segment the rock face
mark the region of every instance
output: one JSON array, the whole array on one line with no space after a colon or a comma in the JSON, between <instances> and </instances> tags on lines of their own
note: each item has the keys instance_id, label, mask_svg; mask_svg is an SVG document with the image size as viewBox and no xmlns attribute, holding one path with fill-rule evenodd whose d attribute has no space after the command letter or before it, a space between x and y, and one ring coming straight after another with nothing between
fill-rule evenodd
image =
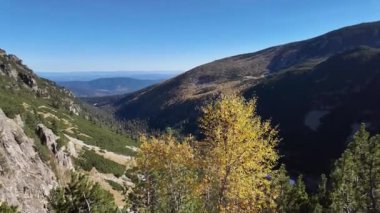
<instances>
[{"instance_id":1,"label":"rock face","mask_svg":"<svg viewBox=\"0 0 380 213\"><path fill-rule=\"evenodd\" d=\"M73 170L74 168L69 152L67 153L66 154L65 149L58 149L57 139L59 139L59 137L54 134L51 129L48 128L42 124L37 125L37 131L39 135L41 140L48 148L54 155L59 166L64 170Z\"/></svg>"},{"instance_id":2,"label":"rock face","mask_svg":"<svg viewBox=\"0 0 380 213\"><path fill-rule=\"evenodd\" d=\"M59 86L54 82L38 77L32 70L22 63L22 60L15 55L7 54L4 50L0 49L0 76L2 77L1 82L2 80L1 87L16 91L24 89L31 91L36 98L42 98L50 101L52 105L58 108L64 108L74 114L78 116L81 111L80 105L74 100L74 95L68 90L64 88Z\"/></svg>"},{"instance_id":3,"label":"rock face","mask_svg":"<svg viewBox=\"0 0 380 213\"><path fill-rule=\"evenodd\" d=\"M47 212L47 197L49 194L51 189L57 186L56 178L54 173L40 158L34 147L34 141L26 136L22 128L14 121L6 117L6 116L0 108L0 185L0 200L15 205L17 205L22 212Z\"/></svg>"}]
</instances>

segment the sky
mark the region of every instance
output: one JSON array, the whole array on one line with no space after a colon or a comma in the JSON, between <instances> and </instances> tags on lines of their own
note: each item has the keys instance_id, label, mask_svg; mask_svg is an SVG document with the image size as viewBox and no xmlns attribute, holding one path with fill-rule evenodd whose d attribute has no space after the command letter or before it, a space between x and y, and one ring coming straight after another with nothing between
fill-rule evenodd
<instances>
[{"instance_id":1,"label":"sky","mask_svg":"<svg viewBox=\"0 0 380 213\"><path fill-rule=\"evenodd\" d=\"M75 71L117 71L121 70L144 71L185 71L202 64L218 59L238 54L252 52L275 45L310 38L344 26L373 21L380 20L380 0L374 0L181 0L0 0L0 48L18 56L31 68L36 71L62 72Z\"/></svg>"}]
</instances>

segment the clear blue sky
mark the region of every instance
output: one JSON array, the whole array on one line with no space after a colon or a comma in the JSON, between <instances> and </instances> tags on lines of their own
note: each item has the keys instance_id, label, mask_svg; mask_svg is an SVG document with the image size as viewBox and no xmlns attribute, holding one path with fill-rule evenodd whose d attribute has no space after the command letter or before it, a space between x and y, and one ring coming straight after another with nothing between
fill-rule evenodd
<instances>
[{"instance_id":1,"label":"clear blue sky","mask_svg":"<svg viewBox=\"0 0 380 213\"><path fill-rule=\"evenodd\" d=\"M380 20L380 0L208 0L0 0L0 47L19 56L28 65L37 71L142 70L187 70L195 66L224 57L242 53L251 52L274 45L312 37L340 27L370 21Z\"/></svg>"}]
</instances>

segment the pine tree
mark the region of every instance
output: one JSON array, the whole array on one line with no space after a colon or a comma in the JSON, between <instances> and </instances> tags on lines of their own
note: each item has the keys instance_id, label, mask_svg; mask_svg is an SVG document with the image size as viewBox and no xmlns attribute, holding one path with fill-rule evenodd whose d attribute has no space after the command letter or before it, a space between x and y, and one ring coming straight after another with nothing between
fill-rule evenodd
<instances>
[{"instance_id":1,"label":"pine tree","mask_svg":"<svg viewBox=\"0 0 380 213\"><path fill-rule=\"evenodd\" d=\"M330 200L329 199L329 194L327 190L327 178L325 174L323 174L322 173L321 178L316 194L313 195L310 200L310 205L311 211L315 213L322 212L326 212L331 204Z\"/></svg>"},{"instance_id":2,"label":"pine tree","mask_svg":"<svg viewBox=\"0 0 380 213\"><path fill-rule=\"evenodd\" d=\"M276 176L274 178L274 187L277 195L276 200L277 205L276 210L278 212L289 212L293 213L300 212L305 212L308 208L308 194L306 193L305 186L302 180L302 176L298 177L296 182L293 184L286 172L285 166L283 164L278 171Z\"/></svg>"},{"instance_id":3,"label":"pine tree","mask_svg":"<svg viewBox=\"0 0 380 213\"><path fill-rule=\"evenodd\" d=\"M353 139L348 146L347 150L343 153L341 158L335 163L335 167L331 175L332 182L331 199L332 202L331 207L333 211L352 212L380 212L380 136L376 136L370 137L363 124L358 132L355 134Z\"/></svg>"},{"instance_id":4,"label":"pine tree","mask_svg":"<svg viewBox=\"0 0 380 213\"><path fill-rule=\"evenodd\" d=\"M53 212L71 213L78 212L100 212L98 213L107 212L118 212L112 196L110 193L101 188L98 183L94 183L89 180L87 176L80 174L76 173L72 173L71 177L71 181L64 187L60 187L52 190L49 198L49 209Z\"/></svg>"},{"instance_id":5,"label":"pine tree","mask_svg":"<svg viewBox=\"0 0 380 213\"><path fill-rule=\"evenodd\" d=\"M274 191L276 191L275 195L276 195L275 199L276 203L276 208L277 212L287 212L291 198L291 193L292 187L290 178L287 174L287 172L284 165L282 165L272 178L274 180L272 184L273 184Z\"/></svg>"}]
</instances>

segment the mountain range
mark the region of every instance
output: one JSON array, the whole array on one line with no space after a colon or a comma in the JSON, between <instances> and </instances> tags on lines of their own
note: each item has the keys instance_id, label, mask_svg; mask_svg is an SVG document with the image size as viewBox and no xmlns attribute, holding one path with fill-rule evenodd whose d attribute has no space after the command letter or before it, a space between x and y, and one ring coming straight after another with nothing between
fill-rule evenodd
<instances>
[{"instance_id":1,"label":"mountain range","mask_svg":"<svg viewBox=\"0 0 380 213\"><path fill-rule=\"evenodd\" d=\"M152 128L164 129L169 126L180 130L184 133L199 135L196 126L199 113L199 106L222 93L227 94L235 93L243 95L247 99L258 98L258 114L267 119L271 119L272 123L278 126L282 140L280 148L283 159L291 170L308 174L319 174L328 170L333 159L340 155L352 133L362 121L368 123L370 130L380 131L379 113L380 57L380 22L372 22L342 28L311 39L272 47L256 52L229 57L199 66L176 77L128 95L99 100L98 106L114 111L116 117L123 120L127 119L146 120Z\"/></svg>"},{"instance_id":2,"label":"mountain range","mask_svg":"<svg viewBox=\"0 0 380 213\"><path fill-rule=\"evenodd\" d=\"M146 80L138 79L123 77L116 77L112 78L101 78L89 81L64 81L56 82L60 85L70 90L74 93L76 97L94 97L115 95L124 94L134 92L141 89L154 84L160 82L160 80Z\"/></svg>"},{"instance_id":3,"label":"mountain range","mask_svg":"<svg viewBox=\"0 0 380 213\"><path fill-rule=\"evenodd\" d=\"M89 81L101 78L130 78L142 80L160 80L167 79L173 77L181 71L81 71L59 72L40 71L36 73L41 77L57 82L70 81Z\"/></svg>"}]
</instances>

